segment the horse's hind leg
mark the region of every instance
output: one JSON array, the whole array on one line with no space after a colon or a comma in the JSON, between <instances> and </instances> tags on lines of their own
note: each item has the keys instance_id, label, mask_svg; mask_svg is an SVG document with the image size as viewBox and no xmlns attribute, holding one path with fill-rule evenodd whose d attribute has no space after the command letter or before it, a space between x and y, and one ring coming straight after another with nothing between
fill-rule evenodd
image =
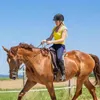
<instances>
[{"instance_id":1,"label":"horse's hind leg","mask_svg":"<svg viewBox=\"0 0 100 100\"><path fill-rule=\"evenodd\" d=\"M51 99L52 100L56 100L55 92L54 89L53 82L49 82L46 86L50 95Z\"/></svg>"},{"instance_id":2,"label":"horse's hind leg","mask_svg":"<svg viewBox=\"0 0 100 100\"><path fill-rule=\"evenodd\" d=\"M84 83L84 84L91 94L93 98L93 100L97 100L97 97L95 92L95 88L89 80L88 77L85 82Z\"/></svg>"},{"instance_id":3,"label":"horse's hind leg","mask_svg":"<svg viewBox=\"0 0 100 100\"><path fill-rule=\"evenodd\" d=\"M27 92L35 85L36 85L36 82L32 82L28 80L27 81L24 87L20 93L19 92L18 100L21 100L22 98L25 94Z\"/></svg>"},{"instance_id":4,"label":"horse's hind leg","mask_svg":"<svg viewBox=\"0 0 100 100\"><path fill-rule=\"evenodd\" d=\"M78 96L82 94L82 86L86 78L86 76L79 76L77 79L77 83L76 90L75 94L72 100L76 100L78 97Z\"/></svg>"}]
</instances>

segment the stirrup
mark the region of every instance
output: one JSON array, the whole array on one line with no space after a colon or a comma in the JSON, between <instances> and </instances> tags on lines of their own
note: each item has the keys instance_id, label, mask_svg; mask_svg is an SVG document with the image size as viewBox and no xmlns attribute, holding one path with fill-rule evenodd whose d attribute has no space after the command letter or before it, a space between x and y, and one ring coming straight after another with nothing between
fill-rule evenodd
<instances>
[{"instance_id":1,"label":"stirrup","mask_svg":"<svg viewBox=\"0 0 100 100\"><path fill-rule=\"evenodd\" d=\"M60 80L63 81L65 81L66 80L66 76L64 75L62 75Z\"/></svg>"}]
</instances>

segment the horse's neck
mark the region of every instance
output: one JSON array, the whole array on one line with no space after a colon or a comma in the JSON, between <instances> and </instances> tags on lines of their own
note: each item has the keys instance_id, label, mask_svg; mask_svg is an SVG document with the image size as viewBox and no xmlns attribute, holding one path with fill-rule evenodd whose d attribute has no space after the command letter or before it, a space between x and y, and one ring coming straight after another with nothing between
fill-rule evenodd
<instances>
[{"instance_id":1,"label":"horse's neck","mask_svg":"<svg viewBox=\"0 0 100 100\"><path fill-rule=\"evenodd\" d=\"M31 62L35 62L35 59L36 61L38 54L39 56L40 50L38 49L33 49L32 51L24 49L25 48L21 48L18 52L18 54L20 54L23 58L23 62L26 64L30 62L31 64Z\"/></svg>"},{"instance_id":2,"label":"horse's neck","mask_svg":"<svg viewBox=\"0 0 100 100\"><path fill-rule=\"evenodd\" d=\"M45 72L45 70L48 70L49 67L49 71L51 71L52 72L52 67L51 67L51 56L50 55L48 55L49 57L43 56L41 52L39 49L34 49L33 52L35 52L35 55L33 55L31 54L31 56L24 56L24 62L27 67L27 70L29 68L30 69L32 68L34 71L36 71L36 72L40 72L39 75L40 73L44 73ZM40 72L40 68L42 70L41 72ZM48 65L48 67L45 66L45 65ZM42 72L42 71L44 71Z\"/></svg>"}]
</instances>

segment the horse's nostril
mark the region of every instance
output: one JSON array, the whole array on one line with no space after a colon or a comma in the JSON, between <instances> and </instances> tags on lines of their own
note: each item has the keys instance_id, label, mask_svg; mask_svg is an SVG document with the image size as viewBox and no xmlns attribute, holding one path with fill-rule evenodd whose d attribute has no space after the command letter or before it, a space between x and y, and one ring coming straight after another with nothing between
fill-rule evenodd
<instances>
[{"instance_id":1,"label":"horse's nostril","mask_svg":"<svg viewBox=\"0 0 100 100\"><path fill-rule=\"evenodd\" d=\"M12 78L14 81L17 77L17 75L13 75Z\"/></svg>"},{"instance_id":2,"label":"horse's nostril","mask_svg":"<svg viewBox=\"0 0 100 100\"><path fill-rule=\"evenodd\" d=\"M11 78L14 80L17 78L15 77Z\"/></svg>"}]
</instances>

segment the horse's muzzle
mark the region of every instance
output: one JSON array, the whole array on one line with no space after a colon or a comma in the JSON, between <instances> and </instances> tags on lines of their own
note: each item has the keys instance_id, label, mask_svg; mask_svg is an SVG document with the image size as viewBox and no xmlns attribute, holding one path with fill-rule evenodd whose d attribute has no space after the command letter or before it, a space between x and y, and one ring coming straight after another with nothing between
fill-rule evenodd
<instances>
[{"instance_id":1,"label":"horse's muzzle","mask_svg":"<svg viewBox=\"0 0 100 100\"><path fill-rule=\"evenodd\" d=\"M12 72L12 74L10 78L14 80L16 80L18 76L17 73L18 72Z\"/></svg>"}]
</instances>

